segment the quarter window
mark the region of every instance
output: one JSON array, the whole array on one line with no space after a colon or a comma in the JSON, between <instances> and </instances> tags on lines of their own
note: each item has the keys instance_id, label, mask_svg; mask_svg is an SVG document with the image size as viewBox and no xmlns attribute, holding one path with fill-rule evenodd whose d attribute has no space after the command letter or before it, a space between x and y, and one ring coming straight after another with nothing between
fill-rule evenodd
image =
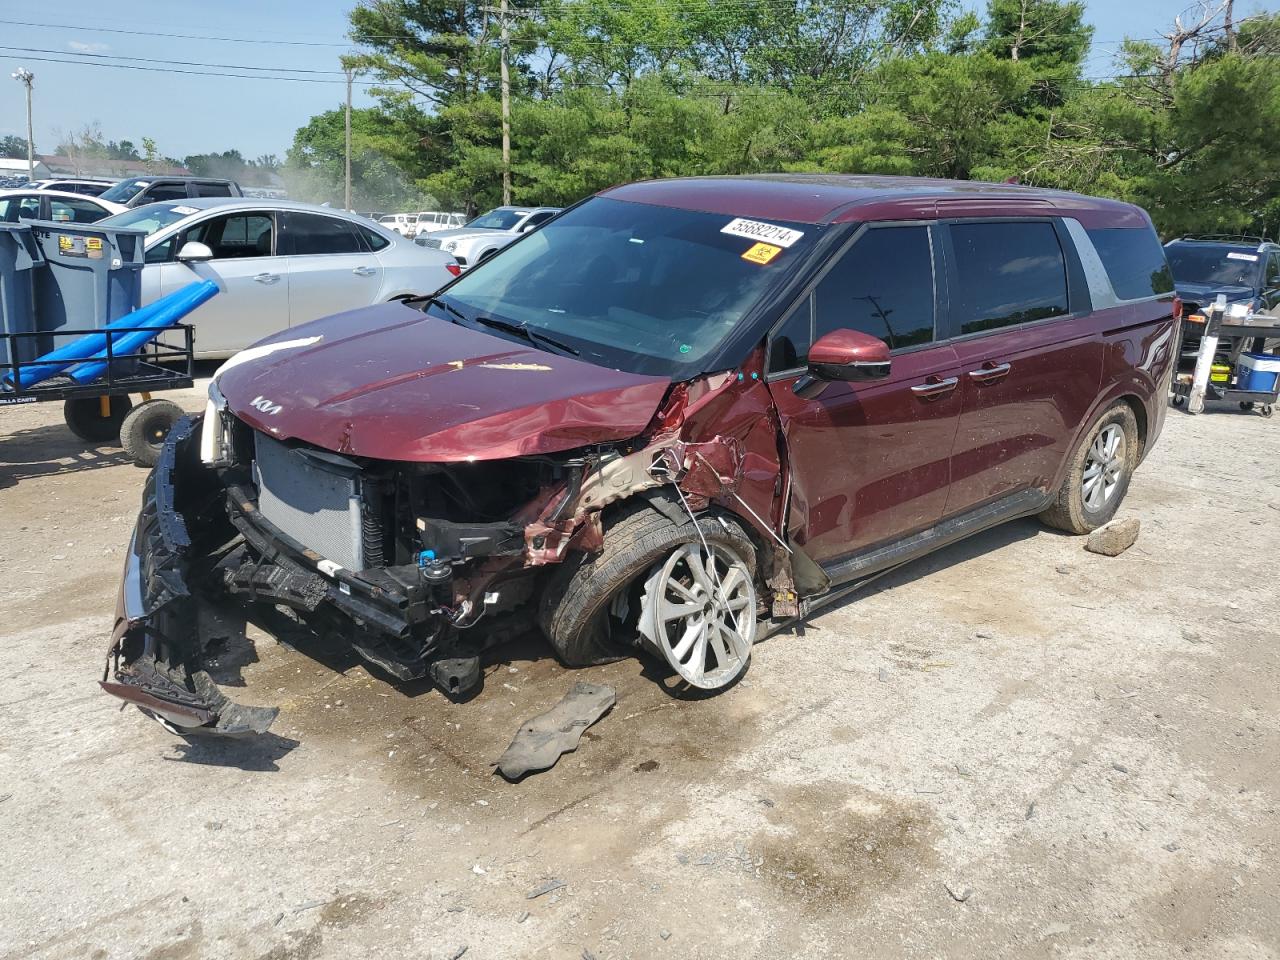
<instances>
[{"instance_id":1,"label":"quarter window","mask_svg":"<svg viewBox=\"0 0 1280 960\"><path fill-rule=\"evenodd\" d=\"M353 253L364 252L364 248L354 229L345 221L330 217L309 214L289 213L285 232L290 244L289 252L294 255L316 255Z\"/></svg>"},{"instance_id":2,"label":"quarter window","mask_svg":"<svg viewBox=\"0 0 1280 960\"><path fill-rule=\"evenodd\" d=\"M1044 221L953 223L950 229L955 258L956 288L953 293L952 309L960 334L970 334L1067 314L1069 310L1065 259L1053 225Z\"/></svg>"},{"instance_id":3,"label":"quarter window","mask_svg":"<svg viewBox=\"0 0 1280 960\"><path fill-rule=\"evenodd\" d=\"M356 227L369 250L375 252L381 250L389 245L390 241L375 231L362 227Z\"/></svg>"},{"instance_id":4,"label":"quarter window","mask_svg":"<svg viewBox=\"0 0 1280 960\"><path fill-rule=\"evenodd\" d=\"M1123 300L1137 299L1172 292L1173 280L1163 248L1152 230L1145 228L1100 228L1086 231L1100 257L1117 297Z\"/></svg>"}]
</instances>

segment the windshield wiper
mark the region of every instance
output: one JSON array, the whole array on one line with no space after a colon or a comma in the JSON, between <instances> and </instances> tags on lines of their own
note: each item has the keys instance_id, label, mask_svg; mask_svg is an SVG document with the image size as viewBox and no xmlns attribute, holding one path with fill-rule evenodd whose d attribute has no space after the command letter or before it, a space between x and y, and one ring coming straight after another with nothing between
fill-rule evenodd
<instances>
[{"instance_id":1,"label":"windshield wiper","mask_svg":"<svg viewBox=\"0 0 1280 960\"><path fill-rule=\"evenodd\" d=\"M426 296L421 298L425 303L437 305L456 316L460 320L466 320L465 315L446 301L438 296Z\"/></svg>"},{"instance_id":2,"label":"windshield wiper","mask_svg":"<svg viewBox=\"0 0 1280 960\"><path fill-rule=\"evenodd\" d=\"M471 318L473 322L512 333L522 337L528 342L535 346L542 344L576 357L580 355L580 351L568 344L521 324L496 318L477 315Z\"/></svg>"}]
</instances>

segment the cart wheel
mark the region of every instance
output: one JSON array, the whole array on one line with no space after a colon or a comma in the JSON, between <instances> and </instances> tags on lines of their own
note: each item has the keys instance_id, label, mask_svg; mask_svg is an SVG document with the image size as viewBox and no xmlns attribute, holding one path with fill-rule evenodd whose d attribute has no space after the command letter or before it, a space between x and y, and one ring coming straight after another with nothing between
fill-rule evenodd
<instances>
[{"instance_id":1,"label":"cart wheel","mask_svg":"<svg viewBox=\"0 0 1280 960\"><path fill-rule=\"evenodd\" d=\"M1261 407L1261 412L1264 417L1269 418L1273 415L1274 410L1272 405L1265 405Z\"/></svg>"},{"instance_id":2,"label":"cart wheel","mask_svg":"<svg viewBox=\"0 0 1280 960\"><path fill-rule=\"evenodd\" d=\"M71 431L82 440L92 443L114 442L118 440L122 423L132 407L132 401L124 394L109 396L109 414L103 417L100 397L80 397L67 399L64 403L64 418Z\"/></svg>"},{"instance_id":3,"label":"cart wheel","mask_svg":"<svg viewBox=\"0 0 1280 960\"><path fill-rule=\"evenodd\" d=\"M1239 408L1244 411L1248 411L1254 409L1255 405L1253 401L1240 401L1239 404Z\"/></svg>"},{"instance_id":4,"label":"cart wheel","mask_svg":"<svg viewBox=\"0 0 1280 960\"><path fill-rule=\"evenodd\" d=\"M154 399L143 402L128 413L120 427L120 440L125 451L139 466L154 467L158 461L166 438L171 428L184 414L183 409L171 401L160 399Z\"/></svg>"}]
</instances>

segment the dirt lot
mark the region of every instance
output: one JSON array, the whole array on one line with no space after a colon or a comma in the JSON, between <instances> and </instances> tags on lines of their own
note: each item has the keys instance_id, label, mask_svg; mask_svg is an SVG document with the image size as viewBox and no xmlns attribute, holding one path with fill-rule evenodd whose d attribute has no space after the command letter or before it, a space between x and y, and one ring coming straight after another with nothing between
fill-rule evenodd
<instances>
[{"instance_id":1,"label":"dirt lot","mask_svg":"<svg viewBox=\"0 0 1280 960\"><path fill-rule=\"evenodd\" d=\"M1081 542L1024 521L986 534L881 580L875 591L757 647L747 680L717 699L678 700L637 660L570 674L537 643L500 651L476 700L454 705L424 686L397 688L371 678L353 659L295 636L229 652L219 668L238 700L281 706L277 734L255 742L183 742L97 690L119 570L144 478L116 449L82 450L65 429L55 405L0 413L0 623L9 663L0 681L1 958L430 958L731 957L1275 957L1280 954L1280 681L1275 564L1280 536L1280 423L1226 409L1194 419L1173 411L1163 439L1137 476L1123 514L1143 520L1139 544L1116 560L1084 553ZM521 721L552 706L576 677L616 685L618 704L555 769L510 786L490 768ZM565 886L530 900L530 893L552 878Z\"/></svg>"}]
</instances>

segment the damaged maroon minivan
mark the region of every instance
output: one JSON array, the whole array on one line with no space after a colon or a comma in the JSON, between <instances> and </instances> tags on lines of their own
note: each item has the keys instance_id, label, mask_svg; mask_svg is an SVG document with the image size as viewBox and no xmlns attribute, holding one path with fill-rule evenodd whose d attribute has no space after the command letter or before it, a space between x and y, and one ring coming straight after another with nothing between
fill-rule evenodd
<instances>
[{"instance_id":1,"label":"damaged maroon minivan","mask_svg":"<svg viewBox=\"0 0 1280 960\"><path fill-rule=\"evenodd\" d=\"M287 608L314 630L337 635L394 679L430 677L451 695L476 687L485 649L536 621L563 663L580 667L637 652L659 658L692 687L722 689L742 675L756 639L903 562L1009 519L1033 515L1079 534L1110 520L1162 426L1177 323L1170 274L1149 217L1130 204L1020 186L853 176L760 176L643 182L608 190L567 210L429 298L342 313L277 335L238 355L216 377L205 416L178 424L147 484L124 575L105 688L183 733L265 731L276 711L230 703L203 669L199 606L239 602Z\"/></svg>"}]
</instances>

